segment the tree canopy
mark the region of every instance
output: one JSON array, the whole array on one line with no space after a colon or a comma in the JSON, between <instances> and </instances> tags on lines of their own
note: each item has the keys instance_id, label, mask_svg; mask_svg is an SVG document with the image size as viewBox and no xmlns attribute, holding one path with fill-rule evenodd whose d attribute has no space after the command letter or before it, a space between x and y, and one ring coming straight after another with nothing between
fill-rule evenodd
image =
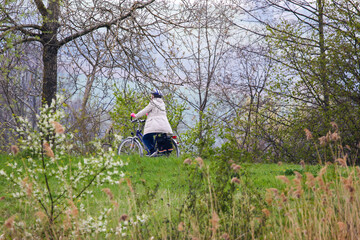
<instances>
[{"instance_id":1,"label":"tree canopy","mask_svg":"<svg viewBox=\"0 0 360 240\"><path fill-rule=\"evenodd\" d=\"M155 86L173 98L167 102L175 106L172 114L183 138L185 153L202 155L224 153L251 161L277 161L280 157L284 161L297 162L304 159L312 163L315 153L314 146L306 138L304 128L312 132L315 140L329 133L333 125L341 136L341 141L349 147L349 155L357 149L359 141L360 67L359 55L360 7L357 0L317 0L311 1L279 0L171 1L125 1L12 0L0 4L0 65L2 72L0 77L1 91L1 128L5 145L13 141L9 129L15 129L17 122L15 116L29 116L34 120L40 104L50 104L58 92L66 95L67 129L76 133L78 141L85 143L98 136L102 136L112 120L121 127L120 119L131 112L124 104L137 97L146 100L147 93ZM319 154L328 154L324 148Z\"/></svg>"}]
</instances>

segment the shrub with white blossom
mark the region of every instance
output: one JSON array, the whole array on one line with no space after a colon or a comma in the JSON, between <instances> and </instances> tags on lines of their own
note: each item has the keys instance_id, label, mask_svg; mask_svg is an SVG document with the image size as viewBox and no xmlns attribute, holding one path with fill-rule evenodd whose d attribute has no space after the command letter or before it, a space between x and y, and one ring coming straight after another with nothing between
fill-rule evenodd
<instances>
[{"instance_id":1,"label":"shrub with white blossom","mask_svg":"<svg viewBox=\"0 0 360 240\"><path fill-rule=\"evenodd\" d=\"M121 170L125 163L119 159L115 159L115 153L112 151L104 151L99 142L94 143L96 150L96 155L85 158L74 159L69 153L72 147L72 133L66 133L64 128L60 123L64 116L64 112L59 108L63 102L63 98L59 95L56 104L54 100L50 106L46 106L41 109L41 113L37 117L37 125L35 129L33 128L28 120L24 118L18 118L21 127L16 130L20 136L19 145L21 163L15 161L7 163L0 171L0 176L5 178L13 184L13 190L12 197L16 198L24 204L29 205L39 220L46 225L44 232L51 235L56 235L54 228L55 224L59 222L65 222L66 219L74 219L78 212L77 208L74 203L79 203L82 197L91 196L90 186L100 186L104 184L114 184L125 175ZM64 229L66 224L60 224Z\"/></svg>"}]
</instances>

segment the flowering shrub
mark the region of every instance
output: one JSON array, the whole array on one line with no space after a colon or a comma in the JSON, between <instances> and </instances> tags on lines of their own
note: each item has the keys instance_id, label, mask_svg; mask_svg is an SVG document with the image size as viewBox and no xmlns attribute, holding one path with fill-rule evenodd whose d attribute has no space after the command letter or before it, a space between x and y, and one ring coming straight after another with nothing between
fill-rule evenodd
<instances>
[{"instance_id":1,"label":"flowering shrub","mask_svg":"<svg viewBox=\"0 0 360 240\"><path fill-rule=\"evenodd\" d=\"M54 100L52 104L41 109L41 113L37 117L37 126L34 130L28 120L23 118L18 118L21 127L16 130L21 137L19 141L19 149L15 146L11 147L15 155L20 149L21 153L21 161L8 162L0 171L0 175L10 182L14 185L12 196L20 201L24 204L30 206L35 216L41 223L39 226L46 226L43 231L48 235L55 236L58 231L66 230L74 224L65 225L66 220L75 221L78 214L78 208L74 204L87 196L91 196L92 192L89 186L99 186L105 184L113 184L125 175L120 169L124 166L124 162L118 159L114 159L115 153L112 151L105 151L101 148L101 144L97 142L93 143L96 149L96 156L75 160L68 154L72 147L70 143L72 139L72 133L66 133L64 128L59 122L64 116L64 112L57 109ZM16 226L15 224L9 224L9 235L13 231ZM55 229L55 223L61 221L65 223L56 226L61 229ZM62 104L62 98L58 97L57 103ZM23 228L20 228L15 231L19 234ZM24 236L31 234L27 232ZM37 226L35 223L33 227Z\"/></svg>"}]
</instances>

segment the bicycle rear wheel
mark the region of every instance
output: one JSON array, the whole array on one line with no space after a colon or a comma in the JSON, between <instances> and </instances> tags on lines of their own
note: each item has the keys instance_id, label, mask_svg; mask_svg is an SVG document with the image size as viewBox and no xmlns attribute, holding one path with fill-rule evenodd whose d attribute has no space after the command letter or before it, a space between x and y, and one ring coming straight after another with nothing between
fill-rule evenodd
<instances>
[{"instance_id":1,"label":"bicycle rear wheel","mask_svg":"<svg viewBox=\"0 0 360 240\"><path fill-rule=\"evenodd\" d=\"M118 155L138 155L143 156L143 148L139 142L136 138L129 137L122 141L119 146L117 151Z\"/></svg>"},{"instance_id":2,"label":"bicycle rear wheel","mask_svg":"<svg viewBox=\"0 0 360 240\"><path fill-rule=\"evenodd\" d=\"M177 140L171 139L172 144L174 149L173 152L174 152L173 155L177 157L181 156L180 155L180 149L177 142L175 141Z\"/></svg>"}]
</instances>

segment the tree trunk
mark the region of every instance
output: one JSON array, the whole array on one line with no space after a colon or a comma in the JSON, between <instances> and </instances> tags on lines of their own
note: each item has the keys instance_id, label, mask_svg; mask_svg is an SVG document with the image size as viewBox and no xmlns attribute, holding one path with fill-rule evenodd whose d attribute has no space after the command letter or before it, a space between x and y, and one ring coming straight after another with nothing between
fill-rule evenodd
<instances>
[{"instance_id":1,"label":"tree trunk","mask_svg":"<svg viewBox=\"0 0 360 240\"><path fill-rule=\"evenodd\" d=\"M327 122L329 119L328 113L329 107L329 89L328 82L326 74L326 51L325 47L324 26L324 14L323 10L324 6L323 0L317 0L318 13L319 31L319 37L320 57L320 81L323 87L324 109L326 120Z\"/></svg>"},{"instance_id":2,"label":"tree trunk","mask_svg":"<svg viewBox=\"0 0 360 240\"><path fill-rule=\"evenodd\" d=\"M59 48L55 43L55 45L49 44L44 44L43 49L43 62L44 66L43 73L43 80L42 95L43 105L47 104L50 105L52 100L55 99L56 94L57 90L57 56Z\"/></svg>"},{"instance_id":3,"label":"tree trunk","mask_svg":"<svg viewBox=\"0 0 360 240\"><path fill-rule=\"evenodd\" d=\"M60 12L60 0L49 0L48 7L45 13L43 11L43 34L41 38L43 45L43 67L44 65L43 73L42 102L43 106L46 104L50 105L53 99L55 99L57 90L57 57L60 46L57 38L58 30L60 26L59 22Z\"/></svg>"}]
</instances>

